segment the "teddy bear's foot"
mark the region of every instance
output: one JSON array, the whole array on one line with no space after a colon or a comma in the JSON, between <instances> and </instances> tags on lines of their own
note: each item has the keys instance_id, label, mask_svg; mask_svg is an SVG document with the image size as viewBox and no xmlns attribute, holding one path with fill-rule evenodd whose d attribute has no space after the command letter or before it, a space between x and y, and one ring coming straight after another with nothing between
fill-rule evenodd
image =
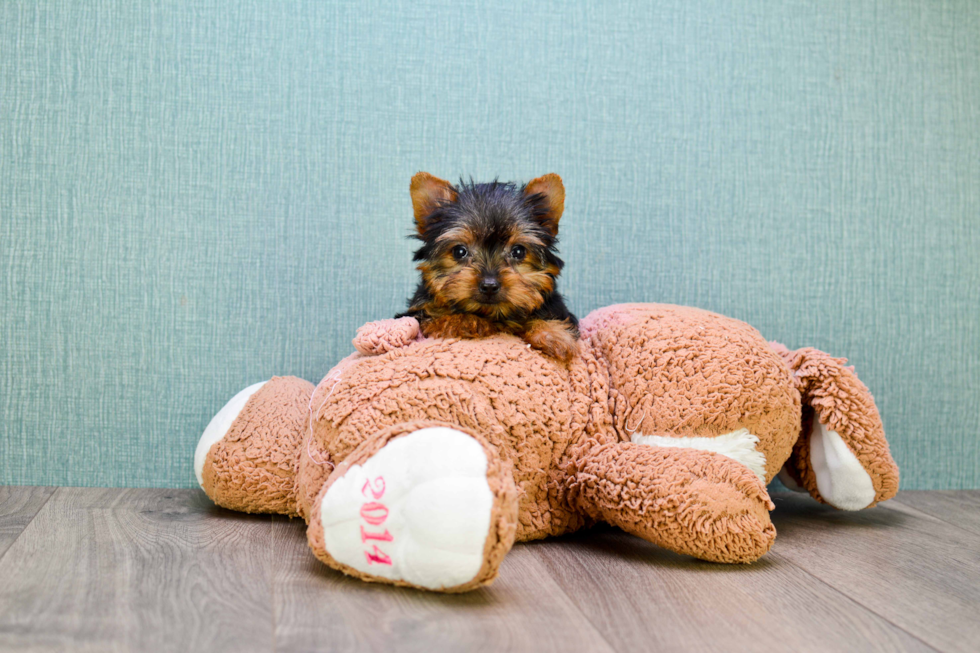
<instances>
[{"instance_id":1,"label":"teddy bear's foot","mask_svg":"<svg viewBox=\"0 0 980 653\"><path fill-rule=\"evenodd\" d=\"M251 396L264 386L267 381L263 381L252 385L240 391L221 408L210 421L199 441L195 451L194 464L195 475L199 485L203 486L203 475L206 458L212 447L223 439Z\"/></svg>"},{"instance_id":2,"label":"teddy bear's foot","mask_svg":"<svg viewBox=\"0 0 980 653\"><path fill-rule=\"evenodd\" d=\"M793 375L793 381L800 393L804 407L801 434L779 477L791 490L794 485L802 488L818 500L843 510L861 510L893 497L898 489L899 472L891 456L878 411L871 394L844 359L835 358L819 350L808 348L791 351L776 343L771 343L773 349L783 357Z\"/></svg>"},{"instance_id":3,"label":"teddy bear's foot","mask_svg":"<svg viewBox=\"0 0 980 653\"><path fill-rule=\"evenodd\" d=\"M503 464L483 441L454 428L422 424L393 427L364 443L341 464L328 481L316 503L309 528L310 546L325 563L364 580L453 592L466 591L492 581L504 556L514 542L517 517L517 494L509 464Z\"/></svg>"},{"instance_id":4,"label":"teddy bear's foot","mask_svg":"<svg viewBox=\"0 0 980 653\"><path fill-rule=\"evenodd\" d=\"M195 473L202 488L217 505L238 511L297 514L295 479L300 445L308 420L309 402L314 386L307 381L293 377L275 377L271 380L250 386L233 397L213 418L200 439L195 454Z\"/></svg>"},{"instance_id":5,"label":"teddy bear's foot","mask_svg":"<svg viewBox=\"0 0 980 653\"><path fill-rule=\"evenodd\" d=\"M696 449L655 446L626 442L601 445L586 455L570 489L577 505L592 518L604 521L665 548L714 562L752 562L768 551L776 537L768 512L774 508L761 479L746 466L722 454Z\"/></svg>"},{"instance_id":6,"label":"teddy bear's foot","mask_svg":"<svg viewBox=\"0 0 980 653\"><path fill-rule=\"evenodd\" d=\"M821 499L833 507L843 510L854 511L863 509L873 504L877 498L873 480L860 461L850 450L839 434L816 419L811 419L812 430L807 441L809 466L805 468L810 476L810 482L815 485ZM778 475L780 480L788 489L799 492L807 492L807 488L797 483L789 468L795 460L786 463Z\"/></svg>"}]
</instances>

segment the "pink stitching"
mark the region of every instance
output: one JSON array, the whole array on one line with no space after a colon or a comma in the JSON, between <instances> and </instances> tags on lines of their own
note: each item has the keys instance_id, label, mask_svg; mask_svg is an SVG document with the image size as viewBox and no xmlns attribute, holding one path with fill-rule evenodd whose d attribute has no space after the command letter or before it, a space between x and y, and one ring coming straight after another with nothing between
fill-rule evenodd
<instances>
[{"instance_id":1,"label":"pink stitching","mask_svg":"<svg viewBox=\"0 0 980 653\"><path fill-rule=\"evenodd\" d=\"M379 526L384 523L389 515L389 509L383 504L377 501L363 503L359 514L362 520L373 526ZM362 495L367 496L369 491L377 500L384 495L386 486L383 476L377 476L373 487L367 479L362 489ZM366 544L368 540L374 540L386 542L390 542L395 539L388 529L381 533L369 533L361 524L360 529L362 543ZM391 558L375 544L372 548L374 553L364 552L369 565L374 563L392 565Z\"/></svg>"},{"instance_id":2,"label":"pink stitching","mask_svg":"<svg viewBox=\"0 0 980 653\"><path fill-rule=\"evenodd\" d=\"M374 554L365 551L365 555L369 564L376 563L392 566L392 559L380 549L377 545L373 545Z\"/></svg>"},{"instance_id":3,"label":"pink stitching","mask_svg":"<svg viewBox=\"0 0 980 653\"><path fill-rule=\"evenodd\" d=\"M371 533L366 531L363 525L360 527L361 531L361 535L362 543L365 543L369 540L376 540L389 542L393 541L394 537L391 534L388 529L385 529L384 533Z\"/></svg>"},{"instance_id":4,"label":"pink stitching","mask_svg":"<svg viewBox=\"0 0 980 653\"><path fill-rule=\"evenodd\" d=\"M363 504L359 513L362 519L370 525L375 526L381 525L387 518L389 514L388 508L383 504L379 502L369 502Z\"/></svg>"},{"instance_id":5,"label":"pink stitching","mask_svg":"<svg viewBox=\"0 0 980 653\"><path fill-rule=\"evenodd\" d=\"M367 479L362 487L362 495L369 499L368 492L370 492L374 499L380 499L383 495L386 488L384 478L380 476L375 478L375 486L372 487L370 479Z\"/></svg>"}]
</instances>

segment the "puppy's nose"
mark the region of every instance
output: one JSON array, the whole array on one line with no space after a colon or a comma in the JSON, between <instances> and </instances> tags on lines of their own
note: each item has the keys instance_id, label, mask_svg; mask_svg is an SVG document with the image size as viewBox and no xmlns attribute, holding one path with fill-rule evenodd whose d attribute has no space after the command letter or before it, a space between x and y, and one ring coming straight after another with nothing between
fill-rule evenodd
<instances>
[{"instance_id":1,"label":"puppy's nose","mask_svg":"<svg viewBox=\"0 0 980 653\"><path fill-rule=\"evenodd\" d=\"M501 288L500 281L494 277L485 277L480 280L479 287L480 292L486 295L492 295L497 293Z\"/></svg>"}]
</instances>

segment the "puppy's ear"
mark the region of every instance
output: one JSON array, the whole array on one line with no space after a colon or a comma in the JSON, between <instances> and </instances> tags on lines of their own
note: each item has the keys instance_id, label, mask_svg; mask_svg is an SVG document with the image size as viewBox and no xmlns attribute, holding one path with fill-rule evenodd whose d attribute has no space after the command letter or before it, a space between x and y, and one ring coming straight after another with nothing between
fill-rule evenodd
<instances>
[{"instance_id":1,"label":"puppy's ear","mask_svg":"<svg viewBox=\"0 0 980 653\"><path fill-rule=\"evenodd\" d=\"M525 196L529 198L538 194L544 198L540 203L540 211L534 216L554 237L558 232L558 224L563 213L565 194L564 186L561 177L554 173L548 173L529 182L524 189Z\"/></svg>"},{"instance_id":2,"label":"puppy's ear","mask_svg":"<svg viewBox=\"0 0 980 653\"><path fill-rule=\"evenodd\" d=\"M446 181L433 176L425 172L418 172L412 177L410 189L417 229L420 235L424 235L426 224L426 218L439 207L456 199L456 193L451 184Z\"/></svg>"}]
</instances>

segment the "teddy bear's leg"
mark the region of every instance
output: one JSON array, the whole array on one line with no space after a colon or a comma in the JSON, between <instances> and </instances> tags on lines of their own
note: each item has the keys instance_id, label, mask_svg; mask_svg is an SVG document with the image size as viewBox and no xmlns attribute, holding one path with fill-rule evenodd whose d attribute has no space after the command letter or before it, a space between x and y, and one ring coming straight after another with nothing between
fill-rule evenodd
<instances>
[{"instance_id":1,"label":"teddy bear's leg","mask_svg":"<svg viewBox=\"0 0 980 653\"><path fill-rule=\"evenodd\" d=\"M690 448L662 447L625 442L595 446L579 463L570 488L573 502L591 518L604 521L670 550L717 562L752 562L768 551L776 536L768 514L774 507L761 480L749 468L722 454Z\"/></svg>"},{"instance_id":2,"label":"teddy bear's leg","mask_svg":"<svg viewBox=\"0 0 980 653\"><path fill-rule=\"evenodd\" d=\"M312 551L328 565L360 579L448 592L466 591L491 582L496 576L501 561L515 540L518 496L510 464L500 459L494 448L478 435L434 422L412 422L388 428L368 438L333 472L314 503L307 534Z\"/></svg>"},{"instance_id":3,"label":"teddy bear's leg","mask_svg":"<svg viewBox=\"0 0 980 653\"><path fill-rule=\"evenodd\" d=\"M789 488L800 487L820 501L844 510L857 510L872 506L895 495L898 488L898 469L891 456L877 408L869 391L843 359L836 359L816 349L808 348L792 351L773 342L774 349L783 356L790 368L804 405L801 435L779 476Z\"/></svg>"},{"instance_id":4,"label":"teddy bear's leg","mask_svg":"<svg viewBox=\"0 0 980 653\"><path fill-rule=\"evenodd\" d=\"M293 377L275 377L269 381L255 384L238 393L216 414L200 438L195 454L195 472L198 482L212 500L221 507L248 512L267 512L296 515L296 474L300 445L308 423L310 399L314 386L307 381Z\"/></svg>"}]
</instances>

